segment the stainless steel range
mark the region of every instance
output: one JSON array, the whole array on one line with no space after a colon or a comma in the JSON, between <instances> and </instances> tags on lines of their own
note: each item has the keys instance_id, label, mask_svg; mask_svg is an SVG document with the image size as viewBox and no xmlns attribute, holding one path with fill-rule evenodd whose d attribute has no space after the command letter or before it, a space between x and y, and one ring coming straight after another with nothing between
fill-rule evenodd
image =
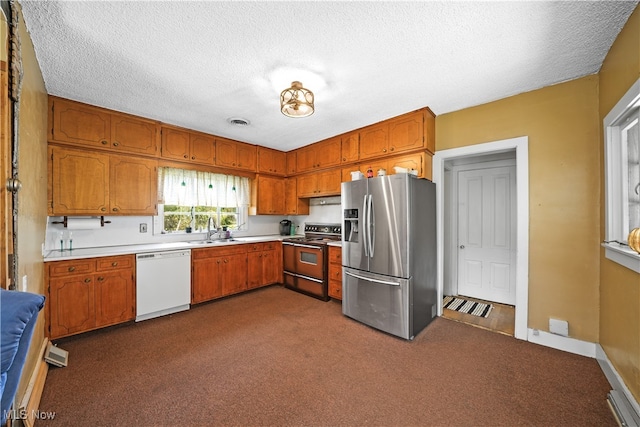
<instances>
[{"instance_id":1,"label":"stainless steel range","mask_svg":"<svg viewBox=\"0 0 640 427\"><path fill-rule=\"evenodd\" d=\"M328 268L327 243L341 240L341 224L311 223L305 225L305 236L287 238L283 240L284 280L285 287L324 301L329 301L328 290Z\"/></svg>"}]
</instances>

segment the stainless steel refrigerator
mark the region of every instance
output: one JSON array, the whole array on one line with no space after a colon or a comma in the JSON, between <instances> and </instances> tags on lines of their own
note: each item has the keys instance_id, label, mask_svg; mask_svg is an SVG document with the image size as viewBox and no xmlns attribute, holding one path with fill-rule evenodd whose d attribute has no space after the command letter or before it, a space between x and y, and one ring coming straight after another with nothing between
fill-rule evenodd
<instances>
[{"instance_id":1,"label":"stainless steel refrigerator","mask_svg":"<svg viewBox=\"0 0 640 427\"><path fill-rule=\"evenodd\" d=\"M343 289L343 314L370 326L399 337L411 340L437 315L436 265L436 229L435 184L425 179L419 179L409 174L396 174L342 183L341 204L343 215L342 239Z\"/></svg>"}]
</instances>

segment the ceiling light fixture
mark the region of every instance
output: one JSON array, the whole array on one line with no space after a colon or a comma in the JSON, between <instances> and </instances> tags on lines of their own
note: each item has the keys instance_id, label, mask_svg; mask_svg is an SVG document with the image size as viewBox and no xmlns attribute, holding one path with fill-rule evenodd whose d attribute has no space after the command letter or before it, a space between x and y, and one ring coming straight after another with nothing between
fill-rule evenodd
<instances>
[{"instance_id":1,"label":"ceiling light fixture","mask_svg":"<svg viewBox=\"0 0 640 427\"><path fill-rule=\"evenodd\" d=\"M281 112L286 116L296 118L309 116L314 113L314 94L309 90L304 88L301 82L297 81L293 81L290 88L283 90L280 95Z\"/></svg>"}]
</instances>

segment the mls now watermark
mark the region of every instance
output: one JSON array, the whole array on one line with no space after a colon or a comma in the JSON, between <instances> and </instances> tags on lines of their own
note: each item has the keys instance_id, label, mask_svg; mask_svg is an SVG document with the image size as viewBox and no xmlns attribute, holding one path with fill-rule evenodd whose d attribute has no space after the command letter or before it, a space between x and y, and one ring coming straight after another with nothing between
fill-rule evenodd
<instances>
[{"instance_id":1,"label":"mls now watermark","mask_svg":"<svg viewBox=\"0 0 640 427\"><path fill-rule=\"evenodd\" d=\"M24 408L19 409L5 410L4 413L5 418L8 418L16 420L36 419L37 420L52 420L56 417L56 412L48 411L42 411L38 409L28 411Z\"/></svg>"}]
</instances>

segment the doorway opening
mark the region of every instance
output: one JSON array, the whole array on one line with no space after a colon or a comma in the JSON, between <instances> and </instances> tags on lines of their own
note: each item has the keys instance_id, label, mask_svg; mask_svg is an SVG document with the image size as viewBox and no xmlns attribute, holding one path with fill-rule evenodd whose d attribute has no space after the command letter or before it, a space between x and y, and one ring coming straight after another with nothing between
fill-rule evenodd
<instances>
[{"instance_id":1,"label":"doorway opening","mask_svg":"<svg viewBox=\"0 0 640 427\"><path fill-rule=\"evenodd\" d=\"M527 339L528 287L528 229L529 225L528 190L528 137L520 137L511 139L440 151L435 154L433 161L433 175L437 188L438 294L438 315L443 316L443 295L463 295L467 292L473 300L492 302L498 309L496 315L502 318L501 323L513 321L513 335L520 339ZM492 235L495 242L484 247L474 240L474 232L477 237L483 233ZM469 323L476 324L488 321L464 317ZM489 218L484 225L479 219ZM495 213L495 206L502 206ZM461 317L462 313L454 315Z\"/></svg>"}]
</instances>

